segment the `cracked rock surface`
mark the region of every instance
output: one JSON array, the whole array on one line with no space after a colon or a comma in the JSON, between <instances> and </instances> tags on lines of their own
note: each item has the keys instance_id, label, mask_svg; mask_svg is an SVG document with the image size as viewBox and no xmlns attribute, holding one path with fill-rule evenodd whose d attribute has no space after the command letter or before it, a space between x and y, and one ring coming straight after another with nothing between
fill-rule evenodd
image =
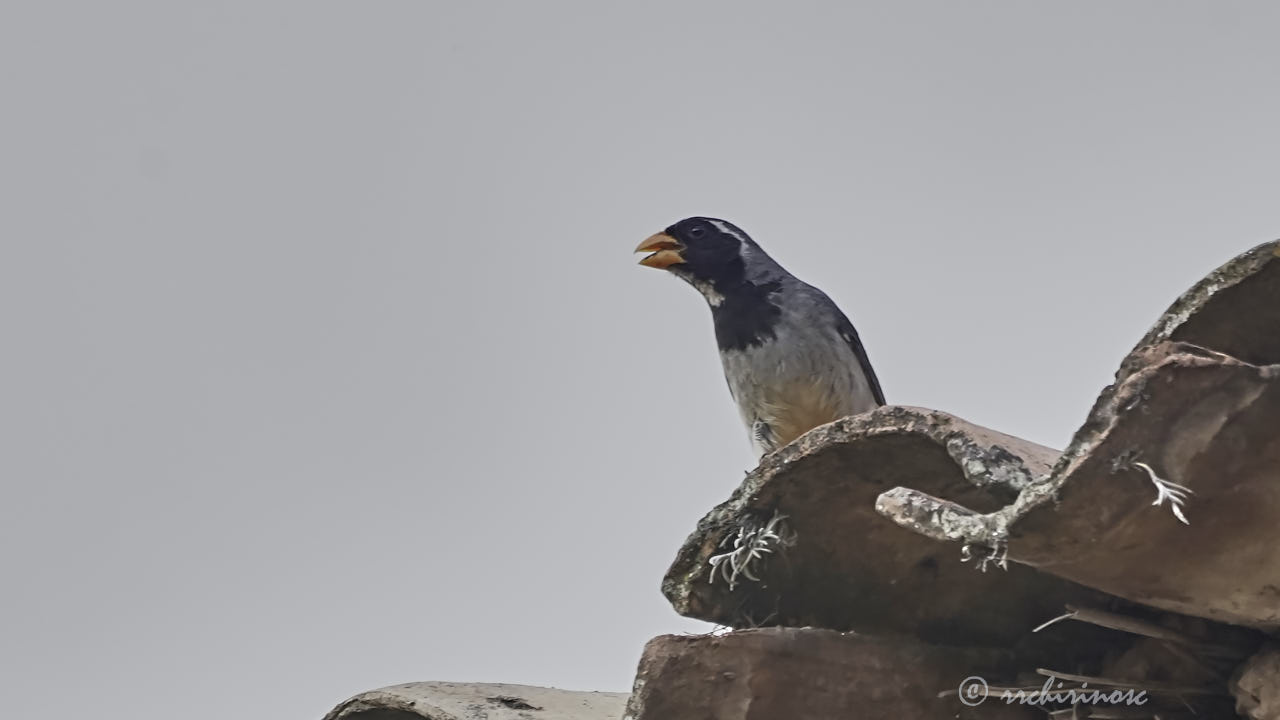
<instances>
[{"instance_id":1,"label":"cracked rock surface","mask_svg":"<svg viewBox=\"0 0 1280 720\"><path fill-rule=\"evenodd\" d=\"M1272 644L1262 649L1241 666L1232 681L1232 691L1236 701L1236 710L1239 715L1250 720L1280 720L1280 646Z\"/></svg>"},{"instance_id":2,"label":"cracked rock surface","mask_svg":"<svg viewBox=\"0 0 1280 720\"><path fill-rule=\"evenodd\" d=\"M911 485L974 507L994 510L1016 497L1017 488L1048 469L1058 453L1029 442L983 429L937 411L891 407L821 427L765 458L730 499L707 515L682 548L662 587L679 613L734 627L759 625L814 626L845 631L906 633L930 642L951 644L1012 645L1067 604L1105 605L1110 599L1102 594L1019 565L979 573L973 564L961 564L959 549L898 527L875 512L876 496L895 485ZM722 578L711 579L709 560L746 517L766 519L776 512L784 514L795 543L759 564L760 582L740 582L732 592Z\"/></svg>"},{"instance_id":3,"label":"cracked rock surface","mask_svg":"<svg viewBox=\"0 0 1280 720\"><path fill-rule=\"evenodd\" d=\"M1022 490L1015 501L994 512L906 483L880 497L880 511L899 524L933 538L1007 547L1012 560L1139 603L1177 612L1270 630L1280 626L1280 388L1280 243L1268 243L1244 254L1209 275L1175 302L1123 362L1114 383L1104 390L1082 428L1048 474ZM1148 473L1185 490L1181 507L1151 507L1159 494Z\"/></svg>"},{"instance_id":4,"label":"cracked rock surface","mask_svg":"<svg viewBox=\"0 0 1280 720\"><path fill-rule=\"evenodd\" d=\"M646 646L626 716L627 720L789 720L869 717L949 720L979 718L994 720L1044 718L1044 712L1031 706L1006 705L994 697L971 708L954 696L939 698L940 693L958 690L960 680L970 676L994 677L1010 668L1011 653L990 650L935 647L908 640L894 640L809 628L770 628L735 632L721 636L659 636Z\"/></svg>"},{"instance_id":5,"label":"cracked rock surface","mask_svg":"<svg viewBox=\"0 0 1280 720\"><path fill-rule=\"evenodd\" d=\"M621 718L627 697L625 693L578 692L522 685L431 682L419 682L393 686L360 694L340 704L325 716L324 720L617 720Z\"/></svg>"}]
</instances>

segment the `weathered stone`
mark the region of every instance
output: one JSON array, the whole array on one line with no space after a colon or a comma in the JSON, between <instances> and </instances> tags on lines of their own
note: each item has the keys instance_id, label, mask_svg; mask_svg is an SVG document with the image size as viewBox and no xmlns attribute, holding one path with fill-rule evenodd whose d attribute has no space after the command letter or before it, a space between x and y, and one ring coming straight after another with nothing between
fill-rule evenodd
<instances>
[{"instance_id":1,"label":"weathered stone","mask_svg":"<svg viewBox=\"0 0 1280 720\"><path fill-rule=\"evenodd\" d=\"M663 584L663 591L681 614L736 627L763 625L814 626L839 630L904 633L936 643L1011 646L1070 603L1104 607L1111 598L1020 565L984 573L962 562L958 549L906 531L875 513L875 497L894 485L908 485L957 500L968 507L995 510L1016 496L1019 489L1046 472L1058 453L1026 441L980 428L939 412L890 406L864 416L847 418L814 430L765 458L730 499L707 514L681 549ZM742 524L767 519L780 512L794 541L753 566L762 582L741 577L732 591L721 575L713 578L709 561ZM1076 629L1071 640L1087 641L1088 630ZM1056 630L1032 639L1054 642Z\"/></svg>"},{"instance_id":2,"label":"weathered stone","mask_svg":"<svg viewBox=\"0 0 1280 720\"><path fill-rule=\"evenodd\" d=\"M908 639L863 636L810 628L770 628L735 632L719 636L661 636L649 642L645 650L625 717L629 720L827 720L839 718L907 718L925 720L1044 718L1043 711L1027 705L1010 705L993 696L971 708L954 693L966 678L981 677L993 686L1011 672L1011 654L992 650L934 647Z\"/></svg>"},{"instance_id":3,"label":"weathered stone","mask_svg":"<svg viewBox=\"0 0 1280 720\"><path fill-rule=\"evenodd\" d=\"M1115 396L1123 405L1085 452L1061 469L1057 507L1047 504L1034 508L1011 527L1010 556L1053 573L1155 607L1236 623L1267 627L1280 626L1280 364L1261 368L1231 360L1176 353L1127 376ZM1182 524L1168 508L1151 507L1158 493L1146 470L1133 464L1144 461L1161 478L1191 489L1182 511L1190 524Z\"/></svg>"},{"instance_id":4,"label":"weathered stone","mask_svg":"<svg viewBox=\"0 0 1280 720\"><path fill-rule=\"evenodd\" d=\"M1252 720L1280 720L1280 647L1271 645L1261 650L1241 666L1232 680L1232 692L1236 700L1236 712L1242 717Z\"/></svg>"},{"instance_id":5,"label":"weathered stone","mask_svg":"<svg viewBox=\"0 0 1280 720\"><path fill-rule=\"evenodd\" d=\"M1254 365L1280 364L1280 240L1258 246L1226 263L1211 273L1176 300L1135 347L1135 353L1167 341L1183 342L1209 349ZM1127 362L1122 365L1118 380L1131 371Z\"/></svg>"},{"instance_id":6,"label":"weathered stone","mask_svg":"<svg viewBox=\"0 0 1280 720\"><path fill-rule=\"evenodd\" d=\"M1115 384L1104 390L1085 424L1049 474L1024 488L1014 502L993 512L955 495L907 483L879 497L878 509L899 524L929 537L1006 548L1010 559L1140 603L1182 613L1268 629L1280 627L1280 443L1280 249L1280 243L1268 243L1222 266L1178 300L1122 364ZM1177 513L1167 497L1162 508L1150 507L1158 495L1155 477L1190 489ZM1178 512L1191 524L1179 523Z\"/></svg>"},{"instance_id":7,"label":"weathered stone","mask_svg":"<svg viewBox=\"0 0 1280 720\"><path fill-rule=\"evenodd\" d=\"M503 720L617 720L622 716L627 697L624 693L578 692L539 687L503 684L480 684L433 682L419 682L393 686L360 694L340 704L325 716L325 720Z\"/></svg>"}]
</instances>

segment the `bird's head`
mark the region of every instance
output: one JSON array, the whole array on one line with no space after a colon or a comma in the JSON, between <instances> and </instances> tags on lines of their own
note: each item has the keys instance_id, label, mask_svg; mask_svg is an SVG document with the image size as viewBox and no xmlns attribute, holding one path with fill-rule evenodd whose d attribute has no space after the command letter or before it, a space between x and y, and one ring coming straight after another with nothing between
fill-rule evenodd
<instances>
[{"instance_id":1,"label":"bird's head","mask_svg":"<svg viewBox=\"0 0 1280 720\"><path fill-rule=\"evenodd\" d=\"M712 302L740 286L767 279L780 269L743 231L727 221L704 217L692 217L680 221L649 237L634 251L650 253L639 261L644 266L666 270L690 283Z\"/></svg>"}]
</instances>

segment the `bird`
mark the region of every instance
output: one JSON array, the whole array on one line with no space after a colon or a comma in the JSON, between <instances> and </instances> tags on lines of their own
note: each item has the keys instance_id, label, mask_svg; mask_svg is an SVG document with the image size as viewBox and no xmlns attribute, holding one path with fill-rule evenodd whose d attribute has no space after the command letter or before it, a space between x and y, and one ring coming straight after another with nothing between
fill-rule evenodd
<instances>
[{"instance_id":1,"label":"bird","mask_svg":"<svg viewBox=\"0 0 1280 720\"><path fill-rule=\"evenodd\" d=\"M868 412L885 404L883 392L859 335L850 320L824 292L790 274L741 229L728 221L709 217L690 217L646 238L634 251L648 253L638 262L646 267L664 270L688 283L704 297L712 315L716 342L728 389L738 408L757 460L815 428L844 417Z\"/></svg>"}]
</instances>

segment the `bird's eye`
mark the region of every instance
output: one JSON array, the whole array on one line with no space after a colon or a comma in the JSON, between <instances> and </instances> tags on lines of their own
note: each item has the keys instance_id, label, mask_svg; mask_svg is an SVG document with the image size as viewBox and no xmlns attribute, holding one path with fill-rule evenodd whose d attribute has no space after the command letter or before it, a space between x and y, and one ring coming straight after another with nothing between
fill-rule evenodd
<instances>
[{"instance_id":1,"label":"bird's eye","mask_svg":"<svg viewBox=\"0 0 1280 720\"><path fill-rule=\"evenodd\" d=\"M688 237L695 239L699 238L705 234L705 228L701 226L694 226L688 230Z\"/></svg>"}]
</instances>

